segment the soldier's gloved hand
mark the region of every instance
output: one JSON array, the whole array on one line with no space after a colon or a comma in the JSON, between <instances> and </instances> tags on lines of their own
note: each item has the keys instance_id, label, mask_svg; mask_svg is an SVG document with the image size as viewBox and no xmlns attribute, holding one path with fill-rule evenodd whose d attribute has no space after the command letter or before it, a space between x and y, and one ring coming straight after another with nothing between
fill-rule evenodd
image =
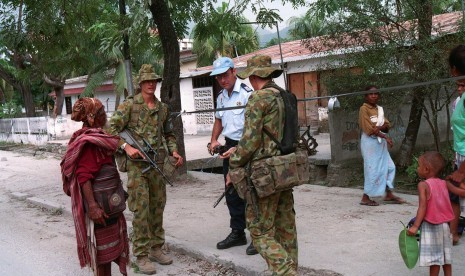
<instances>
[{"instance_id":1,"label":"soldier's gloved hand","mask_svg":"<svg viewBox=\"0 0 465 276\"><path fill-rule=\"evenodd\" d=\"M172 155L174 157L177 159L177 163L174 165L177 167L182 166L183 162L183 160L182 156L179 155L178 152L174 151Z\"/></svg>"},{"instance_id":2,"label":"soldier's gloved hand","mask_svg":"<svg viewBox=\"0 0 465 276\"><path fill-rule=\"evenodd\" d=\"M230 149L225 152L221 155L219 155L220 160L221 159L225 159L230 158L231 155L235 152L236 148L237 147L231 147Z\"/></svg>"}]
</instances>

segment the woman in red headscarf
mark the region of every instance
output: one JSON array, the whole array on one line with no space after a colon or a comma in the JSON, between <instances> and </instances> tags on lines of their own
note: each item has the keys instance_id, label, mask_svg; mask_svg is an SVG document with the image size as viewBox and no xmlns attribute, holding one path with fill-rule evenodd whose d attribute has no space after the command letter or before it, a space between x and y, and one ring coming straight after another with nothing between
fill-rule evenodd
<instances>
[{"instance_id":1,"label":"woman in red headscarf","mask_svg":"<svg viewBox=\"0 0 465 276\"><path fill-rule=\"evenodd\" d=\"M102 127L106 124L106 115L103 105L97 98L81 98L74 104L71 119L75 121L83 121L83 127L74 133L70 139L67 151L61 163L64 192L71 197L73 218L75 225L78 255L81 267L88 266L92 267L95 276L103 276L111 275L111 262L115 261L119 266L120 271L123 275L127 275L126 268L128 261L129 248L126 222L122 211L110 216L105 212L105 208L97 202L94 189L99 179L111 177L118 185L122 185L113 159L113 155L117 148L119 137L110 135L103 131ZM125 200L117 197L115 201Z\"/></svg>"}]
</instances>

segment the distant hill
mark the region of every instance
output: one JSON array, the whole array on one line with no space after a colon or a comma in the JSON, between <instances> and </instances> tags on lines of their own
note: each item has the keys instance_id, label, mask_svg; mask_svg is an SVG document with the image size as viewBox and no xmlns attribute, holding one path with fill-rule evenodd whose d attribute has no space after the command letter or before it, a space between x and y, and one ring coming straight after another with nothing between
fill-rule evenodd
<instances>
[{"instance_id":1,"label":"distant hill","mask_svg":"<svg viewBox=\"0 0 465 276\"><path fill-rule=\"evenodd\" d=\"M277 38L277 33L275 29L271 30L261 29L257 29L257 31L260 43L260 47L264 47L268 42L274 38ZM280 38L283 39L288 37L289 36L288 32L289 32L290 27L287 27L279 30Z\"/></svg>"},{"instance_id":2,"label":"distant hill","mask_svg":"<svg viewBox=\"0 0 465 276\"><path fill-rule=\"evenodd\" d=\"M278 36L277 35L276 29L267 29L257 28L257 32L260 43L260 48L262 48L272 39ZM286 38L290 35L288 33L290 28L291 27L286 27L284 28L279 30L281 39ZM187 38L191 38L190 37L194 23L191 22L189 25L189 31L188 29L189 36L187 36Z\"/></svg>"}]
</instances>

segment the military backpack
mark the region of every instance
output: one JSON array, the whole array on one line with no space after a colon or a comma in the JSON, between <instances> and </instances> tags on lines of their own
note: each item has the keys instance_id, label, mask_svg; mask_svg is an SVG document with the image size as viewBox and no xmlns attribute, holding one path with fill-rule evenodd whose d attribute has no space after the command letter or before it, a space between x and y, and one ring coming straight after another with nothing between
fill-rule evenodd
<instances>
[{"instance_id":1,"label":"military backpack","mask_svg":"<svg viewBox=\"0 0 465 276\"><path fill-rule=\"evenodd\" d=\"M290 154L296 151L298 145L299 129L298 120L297 99L295 95L291 92L283 89L279 89L280 95L283 100L284 105L283 107L278 100L278 105L280 116L284 116L284 123L282 137L281 141L280 141L270 133L268 129L264 128L264 132L278 145L278 149L280 150L282 155Z\"/></svg>"}]
</instances>

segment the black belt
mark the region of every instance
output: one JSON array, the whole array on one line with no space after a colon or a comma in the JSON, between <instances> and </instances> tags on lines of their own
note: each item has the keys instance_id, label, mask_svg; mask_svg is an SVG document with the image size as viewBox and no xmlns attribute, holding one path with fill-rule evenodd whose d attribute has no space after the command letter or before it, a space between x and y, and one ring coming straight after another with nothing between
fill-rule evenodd
<instances>
[{"instance_id":1,"label":"black belt","mask_svg":"<svg viewBox=\"0 0 465 276\"><path fill-rule=\"evenodd\" d=\"M234 140L227 137L225 137L226 144L224 145L228 147L228 148L237 146L239 141Z\"/></svg>"}]
</instances>

